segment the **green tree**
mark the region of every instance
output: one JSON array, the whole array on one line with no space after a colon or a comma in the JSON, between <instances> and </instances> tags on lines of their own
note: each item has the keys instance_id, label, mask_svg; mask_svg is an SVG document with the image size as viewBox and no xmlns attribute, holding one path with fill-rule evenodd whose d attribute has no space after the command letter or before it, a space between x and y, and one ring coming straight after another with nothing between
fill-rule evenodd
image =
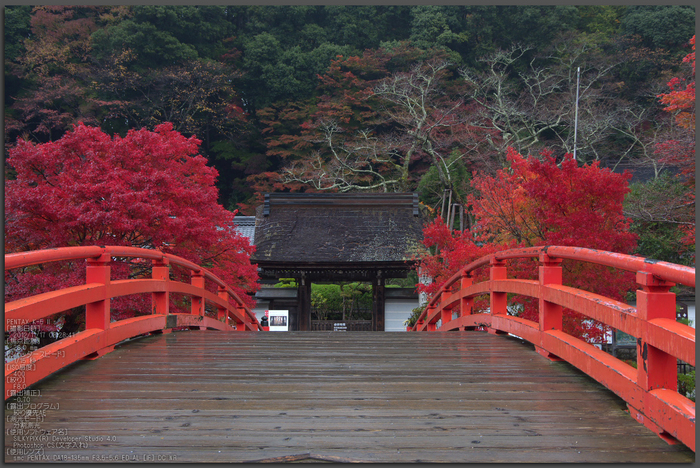
<instances>
[{"instance_id":1,"label":"green tree","mask_svg":"<svg viewBox=\"0 0 700 468\"><path fill-rule=\"evenodd\" d=\"M642 36L644 46L677 50L687 43L689 37L693 36L695 29L695 7L690 5L634 5L627 8L626 13L622 20L621 27L626 34Z\"/></svg>"},{"instance_id":2,"label":"green tree","mask_svg":"<svg viewBox=\"0 0 700 468\"><path fill-rule=\"evenodd\" d=\"M31 33L31 17L32 7L28 5L12 5L4 7L4 14L5 18L4 29L4 56L6 64L17 59L22 54L26 51L24 41L30 37Z\"/></svg>"},{"instance_id":3,"label":"green tree","mask_svg":"<svg viewBox=\"0 0 700 468\"><path fill-rule=\"evenodd\" d=\"M413 20L411 26L411 33L410 40L414 46L424 49L449 47L467 41L469 37L469 31L453 32L449 24L445 9L447 7L432 5L414 6L412 10Z\"/></svg>"},{"instance_id":4,"label":"green tree","mask_svg":"<svg viewBox=\"0 0 700 468\"><path fill-rule=\"evenodd\" d=\"M508 49L516 43L530 47L536 50L549 44L560 34L565 34L577 26L579 14L575 6L532 6L481 5L473 6L447 7L446 11L452 12L446 17L452 31L458 34L468 33L468 40L460 44L455 50L460 53L465 64L472 67L480 67L478 59L499 49Z\"/></svg>"},{"instance_id":5,"label":"green tree","mask_svg":"<svg viewBox=\"0 0 700 468\"><path fill-rule=\"evenodd\" d=\"M367 49L377 49L382 41L404 40L408 38L408 33L410 29L410 22L411 10L415 7L392 5L364 5L360 6L329 5L324 6L325 26L330 42L341 45L347 45L353 47L355 53L360 53Z\"/></svg>"},{"instance_id":6,"label":"green tree","mask_svg":"<svg viewBox=\"0 0 700 468\"><path fill-rule=\"evenodd\" d=\"M311 301L314 315L317 320L343 320L362 319L361 312L371 309L373 302L371 285L364 283L356 283L326 284L312 284Z\"/></svg>"},{"instance_id":7,"label":"green tree","mask_svg":"<svg viewBox=\"0 0 700 468\"><path fill-rule=\"evenodd\" d=\"M588 33L599 34L609 37L617 33L621 27L621 20L627 8L625 5L582 5L577 6L580 16L579 28Z\"/></svg>"},{"instance_id":8,"label":"green tree","mask_svg":"<svg viewBox=\"0 0 700 468\"><path fill-rule=\"evenodd\" d=\"M114 54L129 50L136 55L135 67L141 71L148 68L177 65L199 58L210 58L217 59L225 52L224 39L230 37L232 30L227 7L210 5L191 6L139 5L130 7L127 18L94 32L92 39L96 59L106 60Z\"/></svg>"},{"instance_id":9,"label":"green tree","mask_svg":"<svg viewBox=\"0 0 700 468\"><path fill-rule=\"evenodd\" d=\"M4 92L5 100L5 119L16 119L17 115L10 108L23 87L29 83L22 77L22 71L19 62L20 57L26 53L25 41L31 37L31 28L30 24L32 7L28 5L4 6L4 52L5 88ZM6 144L8 141L8 133L6 129Z\"/></svg>"},{"instance_id":10,"label":"green tree","mask_svg":"<svg viewBox=\"0 0 700 468\"><path fill-rule=\"evenodd\" d=\"M351 52L352 48L348 46L340 46L330 43L324 43L309 51L305 51L299 46L285 49L278 38L267 31L249 39L243 46L242 68L246 71L240 80L242 93L245 96L249 113L256 114L258 109L262 109L279 101L286 103L310 98L319 84L318 77L327 70L332 59L339 55L345 55Z\"/></svg>"}]
</instances>

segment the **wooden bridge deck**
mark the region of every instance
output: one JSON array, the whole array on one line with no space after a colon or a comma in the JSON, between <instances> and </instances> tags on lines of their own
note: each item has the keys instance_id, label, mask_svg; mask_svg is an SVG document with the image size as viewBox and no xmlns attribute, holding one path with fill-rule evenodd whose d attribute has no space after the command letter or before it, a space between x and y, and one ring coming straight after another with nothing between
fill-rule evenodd
<instances>
[{"instance_id":1,"label":"wooden bridge deck","mask_svg":"<svg viewBox=\"0 0 700 468\"><path fill-rule=\"evenodd\" d=\"M311 459L331 461L416 462L695 462L695 453L681 445L669 445L625 413L625 405L609 391L565 363L548 361L522 341L478 332L429 333L333 332L268 333L193 331L137 339L96 360L82 361L34 386L41 394L7 402L43 408L41 415L17 417L13 409L6 410L5 461L39 461L238 462ZM17 437L17 430L26 418L36 422L45 438L38 442ZM33 450L20 444L37 444L41 450Z\"/></svg>"}]
</instances>

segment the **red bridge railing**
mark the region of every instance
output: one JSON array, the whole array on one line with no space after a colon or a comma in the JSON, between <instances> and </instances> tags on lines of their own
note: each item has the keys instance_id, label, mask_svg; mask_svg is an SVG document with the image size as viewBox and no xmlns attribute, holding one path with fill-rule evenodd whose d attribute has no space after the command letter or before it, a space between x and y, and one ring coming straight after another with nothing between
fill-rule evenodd
<instances>
[{"instance_id":1,"label":"red bridge railing","mask_svg":"<svg viewBox=\"0 0 700 468\"><path fill-rule=\"evenodd\" d=\"M679 441L695 451L695 403L677 392L677 358L695 367L695 329L677 322L675 295L670 290L676 283L695 287L695 269L674 264L614 253L582 248L548 246L504 251L484 257L466 266L448 280L438 293L434 295L412 331L443 331L472 329L483 326L492 334L510 333L533 343L538 352L552 359L565 360L607 387L626 402L631 414L640 422L670 442ZM602 296L562 285L562 259L587 262L633 272L640 287L636 294L636 308ZM635 337L637 341L637 369L596 347L562 331L562 308L573 310ZM537 298L539 302L539 323L508 315L506 298L509 293ZM539 257L539 280L507 279L507 259ZM474 297L486 294L490 295L490 307L486 312L472 313ZM474 284L473 272L482 266L490 269L489 280Z\"/></svg>"},{"instance_id":2,"label":"red bridge railing","mask_svg":"<svg viewBox=\"0 0 700 468\"><path fill-rule=\"evenodd\" d=\"M78 360L94 358L113 350L115 345L127 339L150 333L166 332L178 327L221 330L225 331L246 330L256 331L261 329L256 317L235 292L219 278L207 270L180 257L146 249L110 246L104 247L90 246L49 249L5 255L5 270L52 262L86 259L86 284L36 295L5 304L5 332L9 331L47 317L85 305L85 330L45 346L5 364L5 399L54 372ZM152 314L110 322L110 299L117 297L143 293L152 295ZM111 281L110 276L110 264L114 257L152 260L151 278ZM191 297L191 313L170 314L170 293L180 293ZM170 279L169 266L178 266L190 271L190 284ZM205 305L207 301L216 307L217 318L205 316ZM216 294L204 288L207 280L219 287Z\"/></svg>"}]
</instances>

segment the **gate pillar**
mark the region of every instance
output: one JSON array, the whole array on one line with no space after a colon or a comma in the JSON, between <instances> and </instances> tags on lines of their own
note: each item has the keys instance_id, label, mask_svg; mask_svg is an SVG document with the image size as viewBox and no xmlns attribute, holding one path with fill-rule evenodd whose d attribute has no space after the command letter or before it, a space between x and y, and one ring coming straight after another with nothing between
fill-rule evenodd
<instances>
[{"instance_id":1,"label":"gate pillar","mask_svg":"<svg viewBox=\"0 0 700 468\"><path fill-rule=\"evenodd\" d=\"M311 331L311 282L304 272L302 273L298 280L299 281L298 286L298 330L303 331Z\"/></svg>"},{"instance_id":2,"label":"gate pillar","mask_svg":"<svg viewBox=\"0 0 700 468\"><path fill-rule=\"evenodd\" d=\"M372 319L372 331L385 331L385 281L382 275L382 271L380 269L373 279L372 288L373 296Z\"/></svg>"}]
</instances>

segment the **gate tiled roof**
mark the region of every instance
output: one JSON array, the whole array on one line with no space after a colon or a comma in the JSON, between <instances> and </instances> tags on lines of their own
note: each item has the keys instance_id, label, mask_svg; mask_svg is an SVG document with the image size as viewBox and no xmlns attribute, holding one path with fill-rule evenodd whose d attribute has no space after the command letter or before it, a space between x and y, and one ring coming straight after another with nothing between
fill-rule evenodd
<instances>
[{"instance_id":1,"label":"gate tiled roof","mask_svg":"<svg viewBox=\"0 0 700 468\"><path fill-rule=\"evenodd\" d=\"M285 194L271 193L265 195L265 204L259 207L256 216L255 243L257 248L252 260L259 263L272 262L290 264L336 264L343 266L376 262L404 262L412 259L420 252L422 236L422 221L418 207L418 196L413 193L369 194Z\"/></svg>"}]
</instances>

